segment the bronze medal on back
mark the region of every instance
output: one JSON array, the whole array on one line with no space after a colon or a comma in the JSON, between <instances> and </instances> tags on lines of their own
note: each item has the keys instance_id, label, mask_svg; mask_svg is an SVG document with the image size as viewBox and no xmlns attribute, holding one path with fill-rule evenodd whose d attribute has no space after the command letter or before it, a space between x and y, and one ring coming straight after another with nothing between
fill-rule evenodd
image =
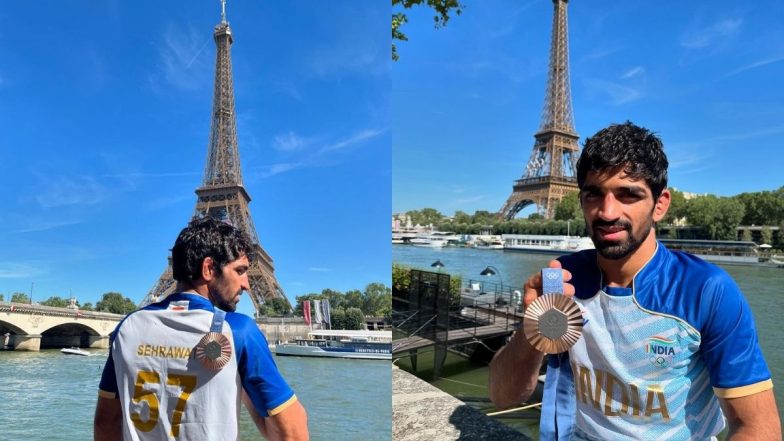
<instances>
[{"instance_id":1,"label":"bronze medal on back","mask_svg":"<svg viewBox=\"0 0 784 441\"><path fill-rule=\"evenodd\" d=\"M195 356L202 364L206 368L210 370L217 371L223 368L229 361L231 357L232 351L231 345L227 337L221 333L215 332L209 332L200 340L195 349Z\"/></svg>"}]
</instances>

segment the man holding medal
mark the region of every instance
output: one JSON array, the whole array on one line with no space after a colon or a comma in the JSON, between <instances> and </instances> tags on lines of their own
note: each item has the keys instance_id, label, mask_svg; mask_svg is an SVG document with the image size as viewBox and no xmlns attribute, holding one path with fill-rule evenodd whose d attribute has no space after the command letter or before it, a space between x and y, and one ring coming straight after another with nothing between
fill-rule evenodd
<instances>
[{"instance_id":1,"label":"man holding medal","mask_svg":"<svg viewBox=\"0 0 784 441\"><path fill-rule=\"evenodd\" d=\"M781 427L769 372L760 349L751 311L735 282L721 269L689 254L667 250L655 237L655 223L664 218L671 202L667 185L667 161L660 139L648 130L629 123L609 126L587 140L576 167L580 202L595 250L581 251L550 262L550 268L529 278L525 285L524 302L527 308L523 332L516 332L508 344L497 353L490 365L490 398L497 407L506 408L527 401L535 387L544 356L548 352L540 431L542 439L608 440L625 439L712 439L729 424L729 439L781 440Z\"/></svg>"},{"instance_id":2,"label":"man holding medal","mask_svg":"<svg viewBox=\"0 0 784 441\"><path fill-rule=\"evenodd\" d=\"M235 312L242 290L249 290L248 271L253 248L251 241L244 233L228 224L208 218L193 222L180 233L172 250L173 277L177 282L176 293L124 317L112 335L110 352L100 383L94 426L94 440L239 440L240 402L244 402L261 434L268 440L308 440L307 413L277 369L265 338L251 318Z\"/></svg>"}]
</instances>

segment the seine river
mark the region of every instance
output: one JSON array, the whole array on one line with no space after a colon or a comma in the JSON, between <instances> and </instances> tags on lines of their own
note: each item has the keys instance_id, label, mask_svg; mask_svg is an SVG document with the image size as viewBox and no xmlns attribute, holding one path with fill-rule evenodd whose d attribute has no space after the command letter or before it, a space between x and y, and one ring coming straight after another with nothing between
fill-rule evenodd
<instances>
[{"instance_id":1,"label":"seine river","mask_svg":"<svg viewBox=\"0 0 784 441\"><path fill-rule=\"evenodd\" d=\"M2 351L0 357L0 439L7 441L49 440L54 441L82 441L92 439L92 425L98 386L107 350L97 350L89 357L65 355L56 350L45 350L40 352ZM291 386L308 411L311 439L315 441L339 439L343 441L391 440L391 367L388 361L343 360L291 357L277 357L276 362ZM262 439L244 409L241 422L242 440Z\"/></svg>"},{"instance_id":2,"label":"seine river","mask_svg":"<svg viewBox=\"0 0 784 441\"><path fill-rule=\"evenodd\" d=\"M439 259L443 264L442 272L462 276L465 284L467 279L499 283L521 288L525 280L534 272L545 266L555 256L551 255L452 247L437 249L393 244L392 262L427 270L435 270L430 265ZM735 279L749 302L755 318L762 349L773 378L775 393L780 415L784 417L784 338L780 335L784 302L784 269L742 266L723 266L725 270ZM464 397L476 407L488 411L493 411L486 402L488 369L486 365L475 363L450 353L444 371L446 376L431 383L454 396ZM502 421L536 438L538 413L528 413L502 417ZM431 369L432 362L431 357L421 356L418 365L419 372ZM498 270L499 276L481 276L480 272L488 266L492 266ZM396 364L404 368L409 368L405 360L399 360Z\"/></svg>"}]
</instances>

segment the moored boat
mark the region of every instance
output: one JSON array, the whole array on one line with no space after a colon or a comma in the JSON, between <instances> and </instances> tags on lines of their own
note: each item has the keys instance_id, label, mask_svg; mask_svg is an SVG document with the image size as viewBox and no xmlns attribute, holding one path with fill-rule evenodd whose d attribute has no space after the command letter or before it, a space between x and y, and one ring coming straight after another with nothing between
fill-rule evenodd
<instances>
[{"instance_id":1,"label":"moored boat","mask_svg":"<svg viewBox=\"0 0 784 441\"><path fill-rule=\"evenodd\" d=\"M282 356L300 356L319 357L365 359L391 360L392 331L342 330L314 330L309 332L307 338L296 338L294 342L280 343L275 346L275 354Z\"/></svg>"},{"instance_id":2,"label":"moored boat","mask_svg":"<svg viewBox=\"0 0 784 441\"><path fill-rule=\"evenodd\" d=\"M61 351L62 353L72 355L89 356L90 354L89 352L81 349L77 347L73 347L69 348L62 348Z\"/></svg>"},{"instance_id":3,"label":"moored boat","mask_svg":"<svg viewBox=\"0 0 784 441\"><path fill-rule=\"evenodd\" d=\"M503 237L505 251L518 251L553 254L564 254L594 248L593 242L589 237L585 237L561 235L534 235L504 234Z\"/></svg>"}]
</instances>

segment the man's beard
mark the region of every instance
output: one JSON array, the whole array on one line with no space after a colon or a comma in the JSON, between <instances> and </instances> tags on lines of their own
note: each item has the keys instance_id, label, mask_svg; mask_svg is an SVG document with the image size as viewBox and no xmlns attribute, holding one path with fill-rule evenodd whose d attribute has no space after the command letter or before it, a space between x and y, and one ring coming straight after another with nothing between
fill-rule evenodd
<instances>
[{"instance_id":1,"label":"man's beard","mask_svg":"<svg viewBox=\"0 0 784 441\"><path fill-rule=\"evenodd\" d=\"M638 230L637 236L630 222L623 220L619 220L612 222L597 220L592 223L591 234L591 238L597 251L602 257L613 260L617 260L627 257L639 248L648 236L654 222L649 218L645 224ZM627 238L619 241L613 240L601 240L597 228L606 226L622 227L627 233Z\"/></svg>"},{"instance_id":2,"label":"man's beard","mask_svg":"<svg viewBox=\"0 0 784 441\"><path fill-rule=\"evenodd\" d=\"M225 300L221 297L219 293L210 296L213 304L215 306L226 312L235 312L238 304L234 302L234 298L241 295L242 291L243 290L239 290L230 300Z\"/></svg>"}]
</instances>

